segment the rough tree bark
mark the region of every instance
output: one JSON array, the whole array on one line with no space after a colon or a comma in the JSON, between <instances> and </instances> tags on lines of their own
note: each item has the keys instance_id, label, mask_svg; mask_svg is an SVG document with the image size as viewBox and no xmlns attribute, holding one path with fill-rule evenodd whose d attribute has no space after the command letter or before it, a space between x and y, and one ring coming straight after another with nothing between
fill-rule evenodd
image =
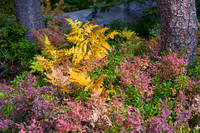
<instances>
[{"instance_id":1,"label":"rough tree bark","mask_svg":"<svg viewBox=\"0 0 200 133\"><path fill-rule=\"evenodd\" d=\"M27 31L24 34L24 38L25 38L30 41L34 41L34 37L32 33L32 29L37 30L45 27L44 20L42 13L40 2L40 0L13 0L14 2L15 13L18 22L22 25L26 27L27 27Z\"/></svg>"},{"instance_id":2,"label":"rough tree bark","mask_svg":"<svg viewBox=\"0 0 200 133\"><path fill-rule=\"evenodd\" d=\"M198 29L197 18L195 2L195 0L158 0L158 6L161 17L162 38L162 47L161 52L170 48L172 48L176 50L180 50L182 46L184 47L185 51L185 57L189 59L189 64L193 61L196 54L197 44L197 33Z\"/></svg>"}]
</instances>

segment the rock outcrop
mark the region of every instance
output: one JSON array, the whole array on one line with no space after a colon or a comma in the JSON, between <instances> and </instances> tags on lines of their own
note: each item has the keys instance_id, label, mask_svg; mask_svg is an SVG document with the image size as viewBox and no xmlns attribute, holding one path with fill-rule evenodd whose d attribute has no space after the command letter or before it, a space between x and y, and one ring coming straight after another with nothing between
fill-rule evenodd
<instances>
[{"instance_id":1,"label":"rock outcrop","mask_svg":"<svg viewBox=\"0 0 200 133\"><path fill-rule=\"evenodd\" d=\"M98 25L102 24L108 27L109 27L114 20L119 20L122 22L137 22L144 14L143 12L147 9L153 6L156 6L156 2L148 1L147 1L143 4L136 2L129 2L129 5L125 4L122 4L115 7L111 7L109 11L107 12L99 12L98 10L96 16L95 14L95 19ZM75 20L81 21L85 23L91 21L91 17L89 16L94 13L94 9L84 9L86 10L81 10L73 12L69 12L70 16L70 19ZM66 15L67 13L63 14Z\"/></svg>"}]
</instances>

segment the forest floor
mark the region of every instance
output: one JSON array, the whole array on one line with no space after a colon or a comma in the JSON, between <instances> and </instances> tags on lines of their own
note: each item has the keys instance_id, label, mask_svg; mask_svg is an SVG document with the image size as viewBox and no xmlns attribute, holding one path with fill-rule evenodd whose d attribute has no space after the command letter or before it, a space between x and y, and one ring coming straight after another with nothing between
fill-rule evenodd
<instances>
[{"instance_id":1,"label":"forest floor","mask_svg":"<svg viewBox=\"0 0 200 133\"><path fill-rule=\"evenodd\" d=\"M1 82L0 80L0 92L6 92L7 88L10 87L11 83L9 82L4 81L6 82Z\"/></svg>"},{"instance_id":2,"label":"forest floor","mask_svg":"<svg viewBox=\"0 0 200 133\"><path fill-rule=\"evenodd\" d=\"M5 89L9 87L13 84L9 81L13 81L16 76L20 74L21 74L22 70L23 70L20 65L13 65L9 67L9 71L13 74L10 74L4 78L2 77L0 77L0 92L4 92L7 90Z\"/></svg>"}]
</instances>

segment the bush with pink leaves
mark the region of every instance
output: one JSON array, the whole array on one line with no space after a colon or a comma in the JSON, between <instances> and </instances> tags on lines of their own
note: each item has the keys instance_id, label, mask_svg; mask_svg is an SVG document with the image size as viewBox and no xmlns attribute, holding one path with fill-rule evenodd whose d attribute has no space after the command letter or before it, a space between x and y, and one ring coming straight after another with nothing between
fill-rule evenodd
<instances>
[{"instance_id":1,"label":"bush with pink leaves","mask_svg":"<svg viewBox=\"0 0 200 133\"><path fill-rule=\"evenodd\" d=\"M33 33L36 37L41 38L39 37L44 36L46 35L51 43L54 47L61 48L65 46L67 46L70 44L66 43L67 41L65 36L64 35L65 33L64 28L61 28L57 25L62 24L64 24L65 19L58 19L52 18L52 20L50 21L48 21L46 28L42 29L40 29L37 31L34 30ZM43 46L43 44L39 39L38 42L41 45L39 46Z\"/></svg>"},{"instance_id":2,"label":"bush with pink leaves","mask_svg":"<svg viewBox=\"0 0 200 133\"><path fill-rule=\"evenodd\" d=\"M170 50L169 55L159 56L154 57L157 58L158 61L154 62L156 63L151 63L150 66L149 73L154 76L157 76L164 80L174 79L176 76L181 75L185 75L186 73L186 67L188 64L186 59L182 58L178 58L178 54Z\"/></svg>"},{"instance_id":3,"label":"bush with pink leaves","mask_svg":"<svg viewBox=\"0 0 200 133\"><path fill-rule=\"evenodd\" d=\"M86 124L83 124L84 122L87 123L89 121L90 111L88 108L84 107L84 104L81 102L70 101L66 101L65 104L67 104L59 107L59 108L56 125L56 130L59 132L70 132L68 131L77 132L86 132L87 127Z\"/></svg>"},{"instance_id":4,"label":"bush with pink leaves","mask_svg":"<svg viewBox=\"0 0 200 133\"><path fill-rule=\"evenodd\" d=\"M0 99L1 104L0 108L3 110L1 116L2 120L0 123L4 123L7 122L13 130L18 128L20 124L23 124L27 126L25 127L31 127L32 122L38 123L43 129L48 130L52 130L52 127L54 127L54 120L55 114L54 109L59 106L60 99L59 98L55 90L52 86L45 86L41 88L37 86L37 81L36 83L37 78L35 76L27 75L28 76L24 79L26 80L20 79L19 80L19 84L17 87L13 88L6 88L8 89L6 94L2 97ZM8 127L2 127L4 131Z\"/></svg>"},{"instance_id":5,"label":"bush with pink leaves","mask_svg":"<svg viewBox=\"0 0 200 133\"><path fill-rule=\"evenodd\" d=\"M151 82L152 80L149 73L146 70L149 65L148 64L149 61L148 56L144 59L141 59L141 57L137 57L137 55L134 60L131 62L126 60L124 64L122 60L120 63L120 66L117 67L117 70L121 79L121 83L126 86L130 85L134 86L138 88L138 93L140 93L143 97L144 98L150 97L153 93L154 86L152 86Z\"/></svg>"}]
</instances>

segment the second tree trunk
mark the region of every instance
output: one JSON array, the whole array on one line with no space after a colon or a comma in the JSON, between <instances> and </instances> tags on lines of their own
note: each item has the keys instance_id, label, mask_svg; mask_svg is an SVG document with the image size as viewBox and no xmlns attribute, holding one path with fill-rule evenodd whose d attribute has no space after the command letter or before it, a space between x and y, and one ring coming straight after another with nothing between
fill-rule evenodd
<instances>
[{"instance_id":1,"label":"second tree trunk","mask_svg":"<svg viewBox=\"0 0 200 133\"><path fill-rule=\"evenodd\" d=\"M185 53L186 58L188 58L190 63L193 61L196 54L197 42L197 33L198 29L197 20L196 8L195 4L195 0L158 0L158 4L159 10L161 17L162 38L162 49L161 51L167 50L170 48L177 50L181 49L181 47L184 47Z\"/></svg>"}]
</instances>

